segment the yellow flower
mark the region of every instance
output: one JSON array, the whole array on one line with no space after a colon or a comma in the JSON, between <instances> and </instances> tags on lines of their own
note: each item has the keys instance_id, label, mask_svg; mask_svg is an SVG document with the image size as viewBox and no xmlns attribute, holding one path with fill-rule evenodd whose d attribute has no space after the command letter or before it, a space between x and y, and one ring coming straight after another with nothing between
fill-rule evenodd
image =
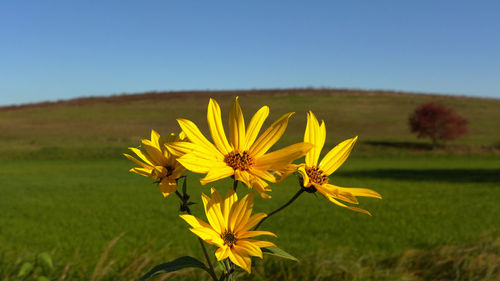
<instances>
[{"instance_id":1,"label":"yellow flower","mask_svg":"<svg viewBox=\"0 0 500 281\"><path fill-rule=\"evenodd\" d=\"M211 198L202 193L202 198L207 219L209 224L191 215L180 215L191 227L191 231L205 241L218 247L215 256L220 261L228 258L235 264L242 268L249 273L251 273L251 256L263 257L261 248L266 247L275 247L274 243L266 241L258 241L250 238L261 235L266 235L277 236L269 231L251 231L250 229L268 215L261 213L251 215L253 206L253 194L247 194L243 199L238 202L237 195L233 189L229 190L224 200L216 190L212 187L211 192Z\"/></svg>"},{"instance_id":2,"label":"yellow flower","mask_svg":"<svg viewBox=\"0 0 500 281\"><path fill-rule=\"evenodd\" d=\"M338 205L352 210L370 215L368 211L358 208L346 205L338 201L339 200L354 204L359 204L355 196L360 196L377 198L381 198L380 194L372 190L364 188L346 188L333 185L328 183L330 175L338 169L347 159L358 137L356 137L343 141L327 153L318 165L318 160L326 138L326 131L324 121L320 125L314 114L310 110L307 116L307 124L304 137L304 141L314 144L314 146L306 155L305 160L305 164L298 165L298 170L301 174L303 179L303 185L307 191L312 192L318 191L332 202Z\"/></svg>"},{"instance_id":3,"label":"yellow flower","mask_svg":"<svg viewBox=\"0 0 500 281\"><path fill-rule=\"evenodd\" d=\"M176 119L190 142L179 142L167 144L167 148L175 155L180 156L178 160L184 167L193 172L207 174L200 182L204 184L234 175L235 179L244 183L249 187L254 188L263 198L271 198L265 191L271 191L266 181L276 182L276 178L270 171L281 170L294 160L301 157L313 146L308 143L298 143L267 154L266 153L279 139L285 131L290 117L293 113L284 114L276 121L258 138L257 137L262 126L269 113L269 108L265 106L259 109L252 118L246 129L243 114L237 98L234 99L229 115L229 141L227 140L221 120L221 111L219 105L214 99L210 99L208 107L207 118L211 135L215 145L208 141L193 122L185 119Z\"/></svg>"},{"instance_id":4,"label":"yellow flower","mask_svg":"<svg viewBox=\"0 0 500 281\"><path fill-rule=\"evenodd\" d=\"M143 162L138 160L132 156L124 153L125 156L142 167L133 168L129 171L151 178L160 180L159 185L160 190L165 198L177 190L177 185L176 180L186 171L184 167L178 163L175 156L173 155L166 149L165 144L176 141L182 141L185 137L182 132L177 136L172 132L165 143L156 131L152 130L151 135L151 140L143 139L142 144L147 153L144 153L139 149L131 147L129 149L137 155Z\"/></svg>"}]
</instances>

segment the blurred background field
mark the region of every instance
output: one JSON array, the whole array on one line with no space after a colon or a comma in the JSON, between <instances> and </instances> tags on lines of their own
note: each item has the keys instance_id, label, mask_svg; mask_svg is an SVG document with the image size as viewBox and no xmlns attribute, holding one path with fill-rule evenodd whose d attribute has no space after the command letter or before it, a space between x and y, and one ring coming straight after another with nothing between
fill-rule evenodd
<instances>
[{"instance_id":1,"label":"blurred background field","mask_svg":"<svg viewBox=\"0 0 500 281\"><path fill-rule=\"evenodd\" d=\"M175 119L180 117L192 120L206 133L206 108L210 95L220 102L225 126L231 100L238 94L247 121L258 108L266 104L272 110L264 128L285 112L295 111L284 136L274 149L302 140L306 122L305 113L309 109L326 122L327 136L324 153L340 141L358 134L359 140L349 159L330 181L338 185L371 188L382 194L383 200L361 198L360 205L373 213L370 217L334 206L321 196L306 194L285 211L266 222L262 228L277 233L276 244L301 260L299 264L267 256L254 267L256 275L240 277L248 280L500 280L500 242L498 234L500 219L500 100L494 99L367 91L294 89L261 91L154 93L104 98L92 98L0 108L0 272L1 280L14 280L23 262L34 261L39 253L49 252L54 261L54 267L47 272L53 280L134 280L157 263L186 254L199 255L196 239L177 215L178 201L175 197L164 200L151 180L127 172L134 165L122 156L129 146L135 147L155 129L163 135L180 131ZM452 108L469 121L469 134L435 151L428 140L419 140L408 131L408 116L416 106L426 102L436 102ZM268 212L287 201L298 189L296 179L290 178L284 182L273 186L272 200L257 200L256 211ZM189 174L190 193L195 201L208 187L198 187L199 175ZM195 271L188 270L164 278L171 280L200 278ZM229 180L216 182L215 186L225 190L230 184ZM202 217L200 205L194 205L194 212ZM107 250L108 243L118 237L116 243Z\"/></svg>"}]
</instances>

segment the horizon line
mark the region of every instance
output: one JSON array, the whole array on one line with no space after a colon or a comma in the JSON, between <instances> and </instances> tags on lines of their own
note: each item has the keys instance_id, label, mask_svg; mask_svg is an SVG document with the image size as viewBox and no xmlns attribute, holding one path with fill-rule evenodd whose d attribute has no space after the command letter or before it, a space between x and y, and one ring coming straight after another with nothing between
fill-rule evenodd
<instances>
[{"instance_id":1,"label":"horizon line","mask_svg":"<svg viewBox=\"0 0 500 281\"><path fill-rule=\"evenodd\" d=\"M50 105L64 103L70 103L83 100L115 99L128 96L131 97L137 97L154 94L156 95L182 93L210 93L249 92L248 94L260 92L301 91L330 91L339 92L343 91L350 92L377 93L394 94L421 95L466 98L470 98L487 99L500 100L500 97L475 95L458 93L443 93L429 92L383 89L349 88L323 87L318 87L309 86L305 87L289 87L283 88L279 87L273 88L246 88L224 89L193 89L171 90L149 90L138 92L126 92L106 94L90 95L85 95L68 98L55 99L51 100L42 100L30 102L26 102L6 104L0 104L0 109L34 107L38 105Z\"/></svg>"}]
</instances>

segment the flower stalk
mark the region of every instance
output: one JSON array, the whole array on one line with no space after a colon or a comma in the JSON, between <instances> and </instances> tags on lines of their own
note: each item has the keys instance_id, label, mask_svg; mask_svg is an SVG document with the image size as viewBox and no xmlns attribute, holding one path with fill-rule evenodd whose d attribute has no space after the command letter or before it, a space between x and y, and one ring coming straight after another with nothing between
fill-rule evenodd
<instances>
[{"instance_id":1,"label":"flower stalk","mask_svg":"<svg viewBox=\"0 0 500 281\"><path fill-rule=\"evenodd\" d=\"M183 195L182 195L176 190L175 194L178 196L181 201L181 205L180 210L181 212L185 212L190 215L192 215L189 205L191 205L194 203L188 201L190 197L187 193L187 176L183 176L184 179L183 184ZM198 237L197 237L205 257L207 263L209 267L209 273L212 278L214 281L218 281L215 271L209 256L206 248L202 239Z\"/></svg>"},{"instance_id":2,"label":"flower stalk","mask_svg":"<svg viewBox=\"0 0 500 281\"><path fill-rule=\"evenodd\" d=\"M233 186L234 187L232 187L235 192L236 192L236 190L238 186L238 179L237 181L234 177Z\"/></svg>"},{"instance_id":3,"label":"flower stalk","mask_svg":"<svg viewBox=\"0 0 500 281\"><path fill-rule=\"evenodd\" d=\"M235 280L234 276L232 274L234 273L235 269L235 264L230 261L230 259L225 259L223 262L223 263L225 270L221 275L219 279L219 281L231 281Z\"/></svg>"},{"instance_id":4,"label":"flower stalk","mask_svg":"<svg viewBox=\"0 0 500 281\"><path fill-rule=\"evenodd\" d=\"M290 200L280 207L275 210L271 212L258 223L253 229L253 230L257 230L262 223L267 219L273 215L279 212L287 207L295 201L305 190L304 188L301 188Z\"/></svg>"}]
</instances>

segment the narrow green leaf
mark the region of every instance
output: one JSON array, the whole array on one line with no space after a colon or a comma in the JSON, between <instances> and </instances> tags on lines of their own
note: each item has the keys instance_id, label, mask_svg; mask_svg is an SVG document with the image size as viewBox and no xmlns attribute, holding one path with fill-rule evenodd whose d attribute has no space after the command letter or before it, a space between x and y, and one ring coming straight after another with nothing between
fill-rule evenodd
<instances>
[{"instance_id":1,"label":"narrow green leaf","mask_svg":"<svg viewBox=\"0 0 500 281\"><path fill-rule=\"evenodd\" d=\"M40 260L42 264L50 268L51 270L53 267L53 262L51 257L49 253L45 252L41 253L38 256L39 262Z\"/></svg>"},{"instance_id":2,"label":"narrow green leaf","mask_svg":"<svg viewBox=\"0 0 500 281\"><path fill-rule=\"evenodd\" d=\"M267 254L272 255L287 259L293 260L297 262L299 262L299 260L290 254L278 247L266 247L261 249L264 254Z\"/></svg>"},{"instance_id":3,"label":"narrow green leaf","mask_svg":"<svg viewBox=\"0 0 500 281\"><path fill-rule=\"evenodd\" d=\"M161 264L156 266L150 271L140 278L139 281L144 281L158 274L171 272L186 268L194 267L195 268L199 268L209 272L209 270L204 263L192 257L188 256L183 256L173 261Z\"/></svg>"},{"instance_id":4,"label":"narrow green leaf","mask_svg":"<svg viewBox=\"0 0 500 281\"><path fill-rule=\"evenodd\" d=\"M34 268L34 266L33 264L29 262L24 262L26 263L23 263L19 271L17 276L20 277L25 276L31 273Z\"/></svg>"}]
</instances>

